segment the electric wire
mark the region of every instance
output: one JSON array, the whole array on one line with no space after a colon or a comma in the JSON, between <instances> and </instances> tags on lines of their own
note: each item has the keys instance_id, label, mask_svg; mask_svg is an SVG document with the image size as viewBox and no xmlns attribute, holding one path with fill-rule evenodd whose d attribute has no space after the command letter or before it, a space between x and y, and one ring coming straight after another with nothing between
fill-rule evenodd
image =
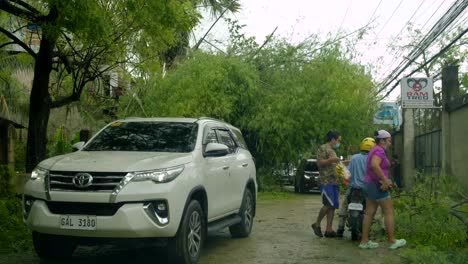
<instances>
[{"instance_id":1,"label":"electric wire","mask_svg":"<svg viewBox=\"0 0 468 264\"><path fill-rule=\"evenodd\" d=\"M425 36L400 63L385 80L381 83L380 88L377 93L378 94L385 90L388 85L397 79L399 75L411 65L440 35L466 8L468 4L468 1L459 0L454 3L434 25ZM393 90L394 88L390 89ZM390 93L391 91L387 92Z\"/></svg>"},{"instance_id":2,"label":"electric wire","mask_svg":"<svg viewBox=\"0 0 468 264\"><path fill-rule=\"evenodd\" d=\"M399 9L404 0L400 0L399 4L397 6L393 11L389 18L388 18L384 24L381 29L376 36L377 39L378 37L382 32L385 28L386 26L393 17L398 9Z\"/></svg>"},{"instance_id":3,"label":"electric wire","mask_svg":"<svg viewBox=\"0 0 468 264\"><path fill-rule=\"evenodd\" d=\"M447 45L436 54L424 63L419 66L414 70L407 75L406 76L412 75L420 70L425 66L430 63L435 59L441 56L442 55L462 37L468 32L468 28L466 28L455 38ZM386 97L398 86L399 82L398 82L382 97L384 98Z\"/></svg>"},{"instance_id":4,"label":"electric wire","mask_svg":"<svg viewBox=\"0 0 468 264\"><path fill-rule=\"evenodd\" d=\"M404 49L400 48L399 50L394 56L392 60L389 64L389 65L385 70L381 76L386 76L390 70L394 67L394 64L399 56L403 54ZM426 1L427 0L423 0L416 9L408 20L401 29L396 35L396 36L400 36L400 35L403 31L409 24L414 17L418 12L422 6ZM430 6L431 6L438 0L434 0L434 2L432 2ZM427 9L426 11L422 14L426 13Z\"/></svg>"}]
</instances>

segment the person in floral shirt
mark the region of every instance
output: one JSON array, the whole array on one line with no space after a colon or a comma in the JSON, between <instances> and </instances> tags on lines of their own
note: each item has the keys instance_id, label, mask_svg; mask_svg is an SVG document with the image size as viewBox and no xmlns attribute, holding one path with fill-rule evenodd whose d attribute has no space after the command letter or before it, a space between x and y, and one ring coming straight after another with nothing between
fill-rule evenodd
<instances>
[{"instance_id":1,"label":"person in floral shirt","mask_svg":"<svg viewBox=\"0 0 468 264\"><path fill-rule=\"evenodd\" d=\"M336 233L332 228L333 219L335 210L339 208L339 191L340 179L336 174L336 166L340 160L337 156L335 150L339 148L341 140L341 137L339 133L335 131L329 131L326 135L326 143L320 146L317 152L317 158L319 167L320 179L321 184L320 188L323 206L318 214L316 222L311 225L311 226L316 236L322 237L321 222L324 217L327 216L327 221L325 233L325 237L336 237Z\"/></svg>"}]
</instances>

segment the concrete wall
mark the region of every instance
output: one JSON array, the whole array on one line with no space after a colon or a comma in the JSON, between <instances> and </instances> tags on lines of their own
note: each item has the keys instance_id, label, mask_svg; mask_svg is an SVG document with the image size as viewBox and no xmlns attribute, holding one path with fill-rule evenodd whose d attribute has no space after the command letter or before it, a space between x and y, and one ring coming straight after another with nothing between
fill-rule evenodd
<instances>
[{"instance_id":1,"label":"concrete wall","mask_svg":"<svg viewBox=\"0 0 468 264\"><path fill-rule=\"evenodd\" d=\"M468 105L467 105L454 111L449 113L449 140L450 140L448 149L450 158L447 162L449 167L449 171L448 172L458 178L459 183L463 185L465 189L465 193L468 193Z\"/></svg>"}]
</instances>

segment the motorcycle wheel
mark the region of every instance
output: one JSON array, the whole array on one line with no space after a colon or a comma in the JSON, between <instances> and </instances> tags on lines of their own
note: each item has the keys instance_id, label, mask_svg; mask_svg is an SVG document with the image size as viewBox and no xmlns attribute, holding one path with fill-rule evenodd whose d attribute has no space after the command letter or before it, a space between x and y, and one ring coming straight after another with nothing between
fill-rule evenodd
<instances>
[{"instance_id":1,"label":"motorcycle wheel","mask_svg":"<svg viewBox=\"0 0 468 264\"><path fill-rule=\"evenodd\" d=\"M355 210L353 213L352 211L348 217L348 223L351 230L351 237L352 241L356 241L360 239L361 237L362 222L363 218L362 215L356 215L357 212Z\"/></svg>"},{"instance_id":2,"label":"motorcycle wheel","mask_svg":"<svg viewBox=\"0 0 468 264\"><path fill-rule=\"evenodd\" d=\"M352 229L354 230L351 230L351 237L352 241L358 241L360 238L360 232L356 230Z\"/></svg>"}]
</instances>

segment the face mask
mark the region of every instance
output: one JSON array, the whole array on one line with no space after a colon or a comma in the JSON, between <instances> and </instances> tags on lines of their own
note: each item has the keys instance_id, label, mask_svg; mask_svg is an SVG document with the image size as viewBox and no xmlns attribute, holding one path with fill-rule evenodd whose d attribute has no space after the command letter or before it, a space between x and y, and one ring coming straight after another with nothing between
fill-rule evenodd
<instances>
[{"instance_id":1,"label":"face mask","mask_svg":"<svg viewBox=\"0 0 468 264\"><path fill-rule=\"evenodd\" d=\"M340 143L338 143L334 145L334 149L338 149L340 147Z\"/></svg>"},{"instance_id":2,"label":"face mask","mask_svg":"<svg viewBox=\"0 0 468 264\"><path fill-rule=\"evenodd\" d=\"M387 150L387 146L385 146L387 145L383 146L384 150Z\"/></svg>"}]
</instances>

